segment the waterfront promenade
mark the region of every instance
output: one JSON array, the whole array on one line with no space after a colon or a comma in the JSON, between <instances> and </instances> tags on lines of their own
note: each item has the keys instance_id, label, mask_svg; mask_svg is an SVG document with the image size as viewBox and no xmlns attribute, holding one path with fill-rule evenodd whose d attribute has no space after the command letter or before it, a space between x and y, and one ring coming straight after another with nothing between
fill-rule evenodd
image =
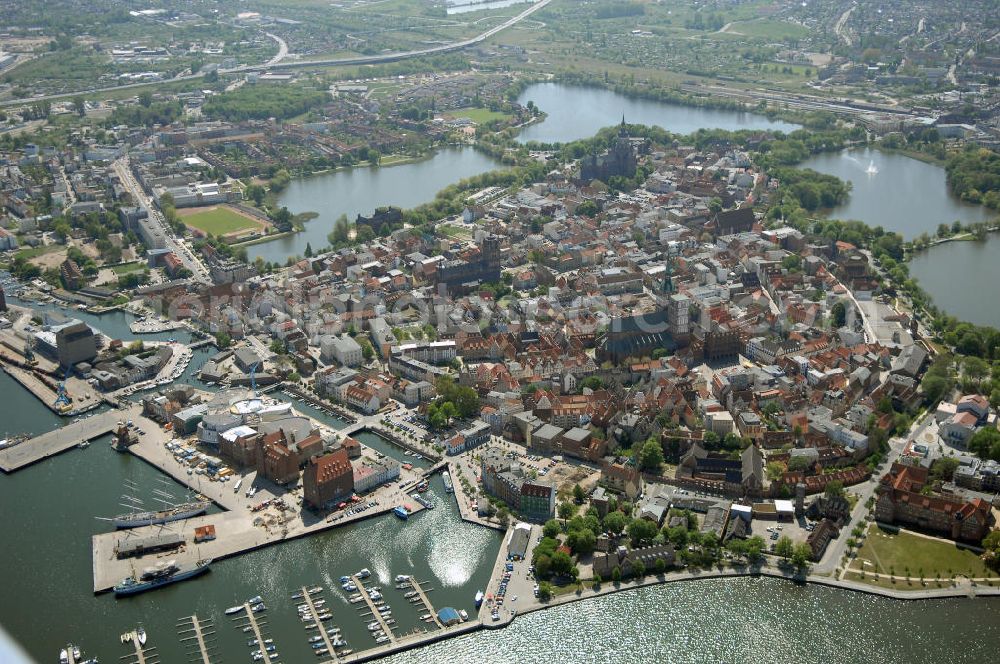
<instances>
[{"instance_id":1,"label":"waterfront promenade","mask_svg":"<svg viewBox=\"0 0 1000 664\"><path fill-rule=\"evenodd\" d=\"M468 454L464 454L448 459L448 471L452 478L453 494L458 506L460 515L463 520L480 526L502 531L507 530L497 520L484 517L479 515L477 510L473 509L472 504L477 500L474 493L468 496L461 481L461 477L470 477L474 480L476 476L475 469Z\"/></svg>"}]
</instances>

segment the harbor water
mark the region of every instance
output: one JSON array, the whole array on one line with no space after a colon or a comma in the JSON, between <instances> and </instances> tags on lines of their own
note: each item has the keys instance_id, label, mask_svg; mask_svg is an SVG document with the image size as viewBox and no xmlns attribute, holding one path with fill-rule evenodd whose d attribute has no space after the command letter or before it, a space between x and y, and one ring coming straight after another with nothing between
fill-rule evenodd
<instances>
[{"instance_id":1,"label":"harbor water","mask_svg":"<svg viewBox=\"0 0 1000 664\"><path fill-rule=\"evenodd\" d=\"M502 664L551 662L637 664L657 663L822 664L978 664L993 660L1000 641L1000 600L965 599L906 602L817 586L798 586L779 579L739 579L695 581L626 591L520 616L504 630L483 631L403 653L386 660L387 664L416 664L481 661Z\"/></svg>"},{"instance_id":2,"label":"harbor water","mask_svg":"<svg viewBox=\"0 0 1000 664\"><path fill-rule=\"evenodd\" d=\"M149 494L163 475L140 459L112 451L105 438L84 449L74 449L11 475L0 477L0 500L5 506L0 521L5 531L4 562L0 575L7 601L0 602L0 624L39 662L54 660L60 646L70 641L81 645L88 654L110 662L127 653L117 636L142 623L165 663L187 661L175 627L177 619L194 614L216 621L216 643L224 661L249 661L248 637L222 613L228 607L260 594L267 605L266 630L287 662L314 661L305 631L290 595L302 586L324 585L323 596L350 647L356 651L375 646L357 606L349 603L337 580L367 567L383 590L401 634L427 626L418 620L419 613L391 583L396 574L411 574L431 589L429 596L437 609L449 606L473 612L475 591L484 588L500 545L500 533L461 522L453 496L445 494L440 477L434 478L426 495L437 505L402 522L390 514L214 563L208 575L132 597L117 599L111 594L92 594L91 536L110 529L107 523L96 518L118 513L127 482L134 483ZM38 432L58 425L58 419L7 375L0 373L0 389L15 406L3 426L8 432ZM406 462L413 460L388 443L363 432L359 437ZM171 493L181 496L184 488L174 483Z\"/></svg>"}]
</instances>

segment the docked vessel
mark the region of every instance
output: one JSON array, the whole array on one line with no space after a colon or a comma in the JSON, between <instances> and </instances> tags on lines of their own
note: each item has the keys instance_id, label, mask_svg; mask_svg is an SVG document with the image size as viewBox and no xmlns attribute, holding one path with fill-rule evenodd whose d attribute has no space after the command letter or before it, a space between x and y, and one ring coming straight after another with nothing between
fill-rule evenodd
<instances>
[{"instance_id":1,"label":"docked vessel","mask_svg":"<svg viewBox=\"0 0 1000 664\"><path fill-rule=\"evenodd\" d=\"M17 435L0 439L0 449L13 446L21 443L30 438L26 435L20 434L22 435Z\"/></svg>"},{"instance_id":2,"label":"docked vessel","mask_svg":"<svg viewBox=\"0 0 1000 664\"><path fill-rule=\"evenodd\" d=\"M398 506L393 509L393 513L401 520L408 520L409 515L409 511L403 506Z\"/></svg>"},{"instance_id":3,"label":"docked vessel","mask_svg":"<svg viewBox=\"0 0 1000 664\"><path fill-rule=\"evenodd\" d=\"M66 647L60 650L59 657L60 664L68 664L72 661L76 664L98 664L98 659L95 657L84 660L81 651L79 647L68 643Z\"/></svg>"},{"instance_id":4,"label":"docked vessel","mask_svg":"<svg viewBox=\"0 0 1000 664\"><path fill-rule=\"evenodd\" d=\"M484 599L484 594L482 590L478 590L475 596L475 606L477 609L480 608Z\"/></svg>"},{"instance_id":5,"label":"docked vessel","mask_svg":"<svg viewBox=\"0 0 1000 664\"><path fill-rule=\"evenodd\" d=\"M442 474L442 478L444 483L445 489L447 493L453 493L453 486L449 471L444 471Z\"/></svg>"},{"instance_id":6,"label":"docked vessel","mask_svg":"<svg viewBox=\"0 0 1000 664\"><path fill-rule=\"evenodd\" d=\"M414 493L411 497L418 503L428 509L434 509L435 506L433 502L425 498L418 493Z\"/></svg>"},{"instance_id":7,"label":"docked vessel","mask_svg":"<svg viewBox=\"0 0 1000 664\"><path fill-rule=\"evenodd\" d=\"M121 529L163 524L190 518L204 514L211 503L207 500L184 503L163 510L135 512L117 515L112 520L116 528Z\"/></svg>"},{"instance_id":8,"label":"docked vessel","mask_svg":"<svg viewBox=\"0 0 1000 664\"><path fill-rule=\"evenodd\" d=\"M208 571L213 559L199 560L195 565L179 565L172 561L155 567L145 569L137 579L134 575L125 579L113 587L116 596L122 596L133 595L198 576Z\"/></svg>"}]
</instances>

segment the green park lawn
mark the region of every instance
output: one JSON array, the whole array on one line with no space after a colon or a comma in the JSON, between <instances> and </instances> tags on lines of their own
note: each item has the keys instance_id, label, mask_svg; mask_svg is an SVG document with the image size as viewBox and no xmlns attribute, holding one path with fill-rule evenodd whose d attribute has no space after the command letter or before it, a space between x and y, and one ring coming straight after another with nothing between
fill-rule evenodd
<instances>
[{"instance_id":1,"label":"green park lawn","mask_svg":"<svg viewBox=\"0 0 1000 664\"><path fill-rule=\"evenodd\" d=\"M111 270L117 274L121 275L139 271L142 271L146 265L143 261L135 261L133 262L125 263L113 266Z\"/></svg>"},{"instance_id":2,"label":"green park lawn","mask_svg":"<svg viewBox=\"0 0 1000 664\"><path fill-rule=\"evenodd\" d=\"M467 118L477 124L482 124L497 120L502 120L510 117L507 114L490 110L485 108L469 108L465 109L460 109L447 113L451 116L457 118Z\"/></svg>"},{"instance_id":3,"label":"green park lawn","mask_svg":"<svg viewBox=\"0 0 1000 664\"><path fill-rule=\"evenodd\" d=\"M49 245L41 245L34 247L27 247L21 248L15 253L15 257L20 257L26 260L28 260L56 251L63 249L65 249L65 245L55 244Z\"/></svg>"},{"instance_id":4,"label":"green park lawn","mask_svg":"<svg viewBox=\"0 0 1000 664\"><path fill-rule=\"evenodd\" d=\"M972 578L993 577L997 574L989 569L975 552L946 541L931 539L903 531L894 533L872 525L853 566L856 570L861 568L860 558L869 561L871 565L865 566L865 570L902 577L910 576L918 580L921 575L926 579L933 579L938 574L943 580L955 575L964 575Z\"/></svg>"},{"instance_id":5,"label":"green park lawn","mask_svg":"<svg viewBox=\"0 0 1000 664\"><path fill-rule=\"evenodd\" d=\"M217 236L221 236L240 231L256 229L259 225L252 220L227 208L221 207L217 207L184 215L180 218L186 225Z\"/></svg>"}]
</instances>

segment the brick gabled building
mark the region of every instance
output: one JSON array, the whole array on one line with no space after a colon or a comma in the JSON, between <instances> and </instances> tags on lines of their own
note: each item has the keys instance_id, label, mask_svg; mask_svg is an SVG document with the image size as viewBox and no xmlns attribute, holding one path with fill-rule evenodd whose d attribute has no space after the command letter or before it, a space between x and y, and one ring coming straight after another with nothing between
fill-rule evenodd
<instances>
[{"instance_id":1,"label":"brick gabled building","mask_svg":"<svg viewBox=\"0 0 1000 664\"><path fill-rule=\"evenodd\" d=\"M274 434L265 437L262 448L258 457L258 472L264 477L278 484L286 484L298 479L299 465L298 455L287 447L279 434Z\"/></svg>"},{"instance_id":2,"label":"brick gabled building","mask_svg":"<svg viewBox=\"0 0 1000 664\"><path fill-rule=\"evenodd\" d=\"M311 459L306 466L303 476L304 501L309 506L317 509L336 501L343 500L352 494L354 487L354 476L347 450L342 448L334 452Z\"/></svg>"},{"instance_id":3,"label":"brick gabled building","mask_svg":"<svg viewBox=\"0 0 1000 664\"><path fill-rule=\"evenodd\" d=\"M887 523L904 525L940 534L951 539L979 543L989 530L992 520L990 504L979 498L968 501L955 494L935 494L925 495L922 491L927 484L929 472L925 468L894 463L891 469L880 481L875 511L876 520Z\"/></svg>"}]
</instances>

